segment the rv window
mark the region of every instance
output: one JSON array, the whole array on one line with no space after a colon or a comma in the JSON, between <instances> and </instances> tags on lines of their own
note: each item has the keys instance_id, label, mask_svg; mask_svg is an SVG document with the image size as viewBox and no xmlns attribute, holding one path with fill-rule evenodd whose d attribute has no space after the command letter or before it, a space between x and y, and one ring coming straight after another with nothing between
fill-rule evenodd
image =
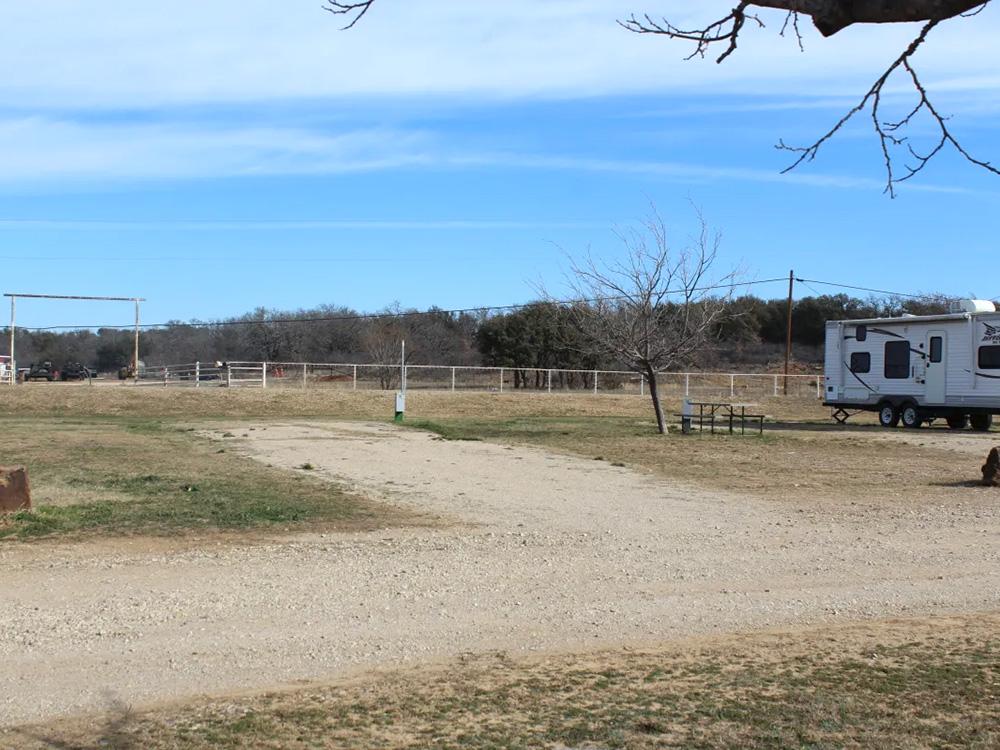
<instances>
[{"instance_id":1,"label":"rv window","mask_svg":"<svg viewBox=\"0 0 1000 750\"><path fill-rule=\"evenodd\" d=\"M850 371L854 373L859 373L861 374L870 372L871 358L869 353L865 352L859 352L857 353L852 353L850 360Z\"/></svg>"},{"instance_id":2,"label":"rv window","mask_svg":"<svg viewBox=\"0 0 1000 750\"><path fill-rule=\"evenodd\" d=\"M1000 346L993 345L991 346L983 346L978 349L978 365L980 369L1000 369Z\"/></svg>"},{"instance_id":3,"label":"rv window","mask_svg":"<svg viewBox=\"0 0 1000 750\"><path fill-rule=\"evenodd\" d=\"M857 341L862 342L866 341L867 335L867 327L863 325L858 325L855 330L855 337Z\"/></svg>"},{"instance_id":4,"label":"rv window","mask_svg":"<svg viewBox=\"0 0 1000 750\"><path fill-rule=\"evenodd\" d=\"M907 379L910 375L910 341L890 341L885 343L884 358L884 377L888 379Z\"/></svg>"},{"instance_id":5,"label":"rv window","mask_svg":"<svg viewBox=\"0 0 1000 750\"><path fill-rule=\"evenodd\" d=\"M943 351L943 337L939 336L933 336L930 340L929 362L934 363L938 363L942 361Z\"/></svg>"}]
</instances>

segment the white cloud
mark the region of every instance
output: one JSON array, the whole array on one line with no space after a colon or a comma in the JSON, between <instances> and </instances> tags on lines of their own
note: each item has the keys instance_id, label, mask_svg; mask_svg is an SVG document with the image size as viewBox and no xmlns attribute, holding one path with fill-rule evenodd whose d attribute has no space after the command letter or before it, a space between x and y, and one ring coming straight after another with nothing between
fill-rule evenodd
<instances>
[{"instance_id":1,"label":"white cloud","mask_svg":"<svg viewBox=\"0 0 1000 750\"><path fill-rule=\"evenodd\" d=\"M457 157L454 163L472 166L478 165L503 166L527 169L543 169L617 173L622 174L642 174L691 183L701 182L732 181L764 183L784 183L815 187L850 189L883 190L886 182L867 178L811 172L803 170L784 173L777 169L772 170L687 163L672 161L626 160L574 157L512 155ZM951 193L967 193L967 189L923 183L908 185L908 189L930 192Z\"/></svg>"},{"instance_id":2,"label":"white cloud","mask_svg":"<svg viewBox=\"0 0 1000 750\"><path fill-rule=\"evenodd\" d=\"M35 116L0 121L0 182L19 184L69 180L93 180L162 179L294 174L322 174L368 171L426 164L430 158L424 151L429 138L418 132L403 132L380 129L349 131L334 136L296 128L226 127L175 127L159 125L90 124Z\"/></svg>"},{"instance_id":3,"label":"white cloud","mask_svg":"<svg viewBox=\"0 0 1000 750\"><path fill-rule=\"evenodd\" d=\"M709 60L683 61L689 48L678 42L629 34L613 23L619 14L647 9L651 3L632 0L617 5L603 0L509 0L502 2L455 0L379 0L363 22L349 32L340 32L338 19L322 11L318 0L216 0L209 2L186 0L155 4L116 0L81 3L74 0L49 0L44 3L6 3L0 15L5 41L0 50L0 93L9 104L25 107L127 107L294 98L428 94L495 97L582 96L650 91L852 94L877 74L914 33L914 26L849 29L826 41L807 28L807 53L801 54L792 40L777 37L780 14L766 16L775 23L767 30L748 30L737 54L721 66ZM997 13L992 7L976 18L951 22L936 30L921 57L929 76L959 87L995 89ZM727 2L696 3L661 0L655 9L680 23L695 25L729 9Z\"/></svg>"},{"instance_id":4,"label":"white cloud","mask_svg":"<svg viewBox=\"0 0 1000 750\"><path fill-rule=\"evenodd\" d=\"M775 170L745 168L664 160L614 159L509 150L482 151L440 134L418 131L375 129L346 131L338 134L322 133L296 127L186 126L119 124L90 124L38 116L0 121L0 185L63 190L68 182L109 184L122 181L256 176L336 174L401 169L474 170L491 169L602 172L651 176L686 183L724 181L797 184L818 187L879 189L884 186L876 180L802 170L784 175ZM953 188L922 184L912 189L946 192L962 192Z\"/></svg>"}]
</instances>

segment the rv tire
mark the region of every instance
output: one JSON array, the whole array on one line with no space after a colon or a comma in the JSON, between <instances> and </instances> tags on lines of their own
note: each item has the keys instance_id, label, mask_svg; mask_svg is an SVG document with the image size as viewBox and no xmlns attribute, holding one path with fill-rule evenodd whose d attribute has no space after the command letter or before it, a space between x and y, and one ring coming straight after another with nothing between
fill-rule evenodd
<instances>
[{"instance_id":1,"label":"rv tire","mask_svg":"<svg viewBox=\"0 0 1000 750\"><path fill-rule=\"evenodd\" d=\"M961 430L967 428L969 424L969 419L968 415L962 414L955 414L947 417L946 420L948 427L953 430Z\"/></svg>"},{"instance_id":2,"label":"rv tire","mask_svg":"<svg viewBox=\"0 0 1000 750\"><path fill-rule=\"evenodd\" d=\"M879 407L879 421L882 427L896 427L900 419L900 414L898 409L894 405L889 402L883 402Z\"/></svg>"},{"instance_id":3,"label":"rv tire","mask_svg":"<svg viewBox=\"0 0 1000 750\"><path fill-rule=\"evenodd\" d=\"M988 431L992 424L992 414L981 414L973 414L970 418L972 429L978 431Z\"/></svg>"},{"instance_id":4,"label":"rv tire","mask_svg":"<svg viewBox=\"0 0 1000 750\"><path fill-rule=\"evenodd\" d=\"M900 411L900 418L905 428L918 428L923 424L924 420L923 415L921 414L917 405L912 403L908 403L903 405Z\"/></svg>"}]
</instances>

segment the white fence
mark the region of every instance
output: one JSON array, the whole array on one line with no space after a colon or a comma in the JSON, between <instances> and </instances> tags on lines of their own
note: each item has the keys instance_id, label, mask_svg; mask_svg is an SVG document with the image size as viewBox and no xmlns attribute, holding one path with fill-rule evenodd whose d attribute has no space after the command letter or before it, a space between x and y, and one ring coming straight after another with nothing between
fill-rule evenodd
<instances>
[{"instance_id":1,"label":"white fence","mask_svg":"<svg viewBox=\"0 0 1000 750\"><path fill-rule=\"evenodd\" d=\"M143 370L136 381L138 385L183 386L201 387L206 386L247 387L259 387L266 388L269 363L251 363L247 362L231 363L204 363L196 362L192 364L148 367Z\"/></svg>"},{"instance_id":2,"label":"white fence","mask_svg":"<svg viewBox=\"0 0 1000 750\"><path fill-rule=\"evenodd\" d=\"M340 363L239 362L197 363L148 368L139 377L138 384L143 386L296 388L303 389L395 390L400 386L400 365ZM630 371L431 365L406 365L407 390L443 390L455 392L490 391L500 393L540 392L544 393L579 392L645 395L648 391L647 378ZM785 394L785 376L780 374L697 372L662 372L657 377L658 388L663 396L742 397L778 396ZM822 397L822 375L788 375L788 396Z\"/></svg>"}]
</instances>

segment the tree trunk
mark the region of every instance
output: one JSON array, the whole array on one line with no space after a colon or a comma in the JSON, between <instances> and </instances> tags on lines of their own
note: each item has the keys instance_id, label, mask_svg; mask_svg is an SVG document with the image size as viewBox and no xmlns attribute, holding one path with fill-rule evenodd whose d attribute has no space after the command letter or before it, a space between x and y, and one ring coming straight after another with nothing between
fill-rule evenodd
<instances>
[{"instance_id":1,"label":"tree trunk","mask_svg":"<svg viewBox=\"0 0 1000 750\"><path fill-rule=\"evenodd\" d=\"M649 387L649 392L653 405L656 417L658 432L665 435L667 431L662 407L659 396L657 379L655 371L651 368L647 368L646 375Z\"/></svg>"},{"instance_id":2,"label":"tree trunk","mask_svg":"<svg viewBox=\"0 0 1000 750\"><path fill-rule=\"evenodd\" d=\"M965 13L982 4L982 0L852 0L848 2L844 0L752 0L751 5L800 12L810 16L818 30L825 36L830 36L855 23L894 23L941 20Z\"/></svg>"}]
</instances>

